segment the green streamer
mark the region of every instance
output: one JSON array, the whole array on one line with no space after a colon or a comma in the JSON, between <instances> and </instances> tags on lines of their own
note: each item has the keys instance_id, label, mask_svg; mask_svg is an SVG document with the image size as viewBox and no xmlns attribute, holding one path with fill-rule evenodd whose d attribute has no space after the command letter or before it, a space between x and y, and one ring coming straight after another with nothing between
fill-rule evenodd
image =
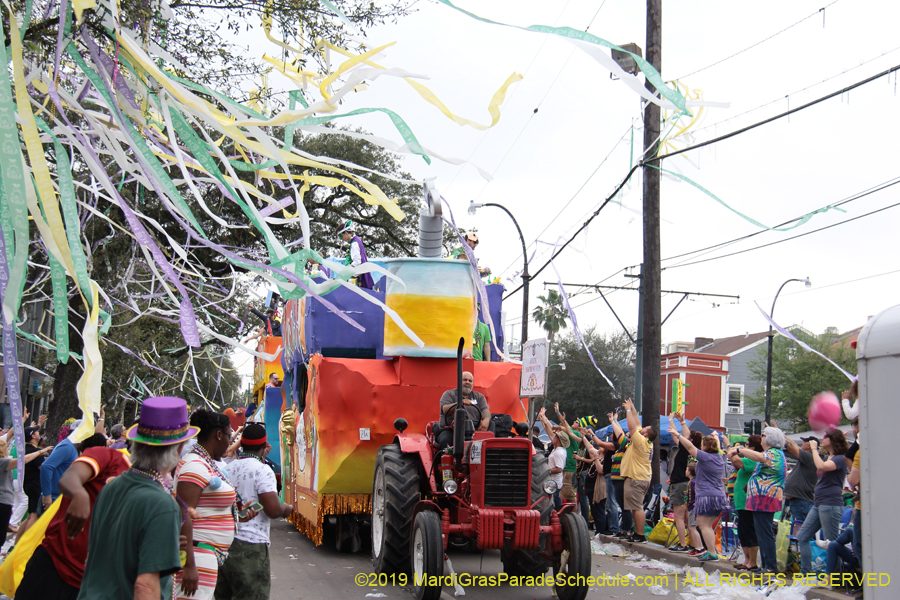
<instances>
[{"instance_id":1,"label":"green streamer","mask_svg":"<svg viewBox=\"0 0 900 600\"><path fill-rule=\"evenodd\" d=\"M11 314L5 316L14 323L20 305L25 283L25 270L28 253L29 237L28 213L25 188L26 182L22 168L23 160L15 118L16 111L11 92L12 88L9 76L9 59L6 51L5 34L0 26L0 108L0 177L5 193L4 206L8 208L9 222L3 224L4 235L12 234L4 240L8 249L14 245L13 257L10 269L10 277L4 302L10 309Z\"/></svg>"},{"instance_id":2,"label":"green streamer","mask_svg":"<svg viewBox=\"0 0 900 600\"><path fill-rule=\"evenodd\" d=\"M64 267L49 251L48 256L51 275L55 320L56 346L57 358L60 363L67 364L69 357L69 337L68 304L66 274Z\"/></svg>"},{"instance_id":3,"label":"green streamer","mask_svg":"<svg viewBox=\"0 0 900 600\"><path fill-rule=\"evenodd\" d=\"M305 125L318 125L332 121L333 119L375 112L381 112L388 115L396 128L403 138L412 153L422 156L427 164L431 164L431 159L425 153L408 124L395 112L385 108L365 108L351 111L343 114L318 117L309 117L298 120L296 124L300 126Z\"/></svg>"},{"instance_id":4,"label":"green streamer","mask_svg":"<svg viewBox=\"0 0 900 600\"><path fill-rule=\"evenodd\" d=\"M666 173L690 184L705 194L713 199L727 209L754 225L763 229L773 231L784 232L792 230L805 224L816 214L823 213L833 210L837 210L841 212L847 212L843 209L836 206L828 206L808 213L799 218L796 224L786 227L780 227L774 228L761 223L733 208L707 189L685 176L656 166L652 164L643 164L645 166L657 169L664 173Z\"/></svg>"},{"instance_id":5,"label":"green streamer","mask_svg":"<svg viewBox=\"0 0 900 600\"><path fill-rule=\"evenodd\" d=\"M641 56L628 51L603 39L586 32L567 27L555 27L540 25L533 25L526 27L522 27L494 21L480 17L470 12L455 6L448 0L437 0L440 2L474 19L490 24L503 26L528 31L544 33L581 41L624 52L633 57L648 81L659 91L660 95L670 101L683 113L690 114L686 107L686 99L680 92L667 86L656 69Z\"/></svg>"}]
</instances>

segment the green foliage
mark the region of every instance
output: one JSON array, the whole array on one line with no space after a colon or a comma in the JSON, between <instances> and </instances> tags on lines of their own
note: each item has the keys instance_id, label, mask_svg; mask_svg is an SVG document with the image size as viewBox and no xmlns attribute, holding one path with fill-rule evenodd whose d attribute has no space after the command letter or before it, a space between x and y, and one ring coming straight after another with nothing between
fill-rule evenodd
<instances>
[{"instance_id":1,"label":"green foliage","mask_svg":"<svg viewBox=\"0 0 900 600\"><path fill-rule=\"evenodd\" d=\"M273 19L272 35L316 60L322 60L321 53L315 52L316 39L321 39L359 51L360 44L350 38L355 32L349 28L324 4L316 0L175 0L168 3L172 10L165 14L160 12L160 3L123 0L119 4L122 25L134 28L141 43L155 42L179 62L169 66L177 76L187 77L242 101L249 85L260 86L260 76L272 68L259 57L248 55L246 46L233 43L248 30L260 27L265 12ZM331 0L360 31L387 22L392 22L412 12L410 4L401 0L374 3L369 0ZM33 0L33 19L25 35L26 49L49 60L55 48L59 16L48 0ZM107 35L102 21L107 10L97 8L84 12L85 26L97 40ZM26 0L13 0L12 7L21 15L24 11ZM9 37L8 12L3 10L0 22ZM261 89L255 97L271 99L272 89ZM283 51L274 50L274 55L289 62L294 58ZM299 65L316 71L316 64L307 65L304 58ZM185 65L192 70L187 73L181 65ZM284 97L274 97L279 104Z\"/></svg>"},{"instance_id":2,"label":"green foliage","mask_svg":"<svg viewBox=\"0 0 900 600\"><path fill-rule=\"evenodd\" d=\"M555 336L559 330L567 327L568 313L564 305L562 296L555 290L550 289L546 296L539 296L538 298L542 303L542 305L534 309L532 316L539 325L546 331L551 344L554 340Z\"/></svg>"},{"instance_id":3,"label":"green foliage","mask_svg":"<svg viewBox=\"0 0 900 600\"><path fill-rule=\"evenodd\" d=\"M616 386L616 391L611 388L593 366L586 352L573 332L560 336L552 348L551 363L566 363L565 371L556 366L550 371L548 385L547 405L552 406L553 402L559 402L561 411L565 413L568 420L588 415L596 415L601 424L608 424L605 415L619 406L623 397L629 397L633 394L635 371L633 363L634 346L624 332L603 334L592 328L583 332L584 338L598 365Z\"/></svg>"},{"instance_id":4,"label":"green foliage","mask_svg":"<svg viewBox=\"0 0 900 600\"><path fill-rule=\"evenodd\" d=\"M810 401L819 392L831 390L840 398L842 390L849 389L849 382L844 375L821 357L803 349L794 342L781 336L775 336L773 347L771 416L784 430L803 431L810 429L807 416ZM800 331L793 331L796 337L830 358L851 374L857 371L855 350L829 336L809 336ZM762 384L754 393L747 396L747 403L751 410L763 414L765 407L765 385L767 369L767 344L762 344L757 351L757 356L748 363L752 378Z\"/></svg>"}]
</instances>

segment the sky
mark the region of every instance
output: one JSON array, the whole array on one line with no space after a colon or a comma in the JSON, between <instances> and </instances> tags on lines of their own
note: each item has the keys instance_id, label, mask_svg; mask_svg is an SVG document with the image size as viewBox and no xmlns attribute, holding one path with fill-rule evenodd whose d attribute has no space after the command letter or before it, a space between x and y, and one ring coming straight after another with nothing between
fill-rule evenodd
<instances>
[{"instance_id":1,"label":"sky","mask_svg":"<svg viewBox=\"0 0 900 600\"><path fill-rule=\"evenodd\" d=\"M789 282L779 297L773 317L782 325L800 324L817 334L832 326L844 331L864 325L867 317L895 304L900 281L895 239L900 231L900 206L863 218L865 214L899 202L900 186L890 187L815 215L791 231L766 230L900 177L897 81L895 73L790 116L663 163L664 168L679 172L718 198L675 178L663 177L661 195L661 246L664 260L754 233L758 235L717 250L663 261L662 289L740 296L736 299L689 296L663 325L662 343L739 335L768 328L755 303L769 311L775 293L784 280L810 278L811 287ZM402 166L416 179L433 178L461 227L477 229L481 241L475 256L511 289L518 286L523 255L512 221L500 210L485 206L472 218L465 212L470 201L501 203L516 216L528 245L532 272L547 261L554 245L569 238L615 189L642 151L641 98L586 54L562 38L479 22L442 4L418 1L416 14L366 32L371 48L395 41L378 62L430 77L422 81L456 114L484 124L491 120L486 108L494 92L515 71L525 78L510 88L497 125L486 131L459 126L423 100L400 78L382 77L347 98L340 111L381 106L399 113L426 148L471 162L460 166L408 156ZM728 108L705 108L691 131L697 144L778 115L900 64L900 44L895 31L900 2L866 0L733 3L710 0L664 2L661 74ZM639 174L531 284L530 307L556 282L625 286L636 283L623 275L642 261L641 181ZM622 0L571 0L551 3L529 0L477 2L466 0L457 5L489 19L513 25L570 26L616 43L645 45L645 3ZM567 287L580 326L610 333L619 328L616 318L598 294ZM402 139L383 113L342 119L339 124L360 128L402 144ZM637 326L638 296L635 291L614 291L606 297L627 327ZM522 308L521 291L505 301L506 330L518 338ZM249 42L250 52L277 54L277 49L260 37ZM664 293L661 312L668 315L682 296ZM269 79L273 89L292 89L288 80L276 74ZM689 263L776 242L771 246L696 264ZM471 163L494 176L487 182ZM529 337L538 337L541 329L532 323Z\"/></svg>"}]
</instances>

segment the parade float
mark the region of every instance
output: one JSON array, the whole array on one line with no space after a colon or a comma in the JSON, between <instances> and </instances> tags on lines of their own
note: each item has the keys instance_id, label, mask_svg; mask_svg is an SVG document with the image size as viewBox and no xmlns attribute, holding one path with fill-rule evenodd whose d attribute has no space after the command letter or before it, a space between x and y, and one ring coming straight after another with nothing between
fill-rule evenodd
<instances>
[{"instance_id":1,"label":"parade float","mask_svg":"<svg viewBox=\"0 0 900 600\"><path fill-rule=\"evenodd\" d=\"M459 337L465 338L464 369L474 374L475 390L485 395L493 414L507 414L517 421L525 419L526 405L519 399L520 365L509 362L473 361L470 354L476 319L478 276L468 261L427 258L401 258L382 261L394 278L380 277L373 290L338 288L327 296L335 308L353 317L363 330L350 325L313 296L286 302L282 317L282 338L267 338L266 352L275 352L278 345L284 346L276 361L257 361L255 391L261 399L270 440L278 440L270 457L281 466L284 500L295 507L290 521L316 544L321 544L326 530L333 531L338 548L359 550L359 526L371 518L373 473L379 446L391 443L395 433L393 422L399 415L408 420L410 430L423 431L428 423L438 418L441 393L456 386L456 348ZM501 334L501 284L485 286L494 332ZM395 311L423 343L416 344L364 294ZM266 380L271 372L283 373L282 388L266 388ZM495 359L503 345L501 336L492 343Z\"/></svg>"}]
</instances>

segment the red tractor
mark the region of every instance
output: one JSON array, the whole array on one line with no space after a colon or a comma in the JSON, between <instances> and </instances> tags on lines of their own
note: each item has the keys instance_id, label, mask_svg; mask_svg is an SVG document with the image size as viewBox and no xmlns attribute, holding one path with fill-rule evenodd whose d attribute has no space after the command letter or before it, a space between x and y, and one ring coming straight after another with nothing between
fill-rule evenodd
<instances>
[{"instance_id":1,"label":"red tractor","mask_svg":"<svg viewBox=\"0 0 900 600\"><path fill-rule=\"evenodd\" d=\"M562 600L584 600L591 569L590 537L584 519L576 513L574 504L565 504L556 512L551 495L556 491L545 456L536 453L529 437L496 437L492 432L475 432L462 407L462 339L458 355L457 409L454 416L454 445L440 452L436 443L437 422L428 423L425 433L404 433L408 422L399 417L394 424L398 432L391 445L381 446L377 454L372 495L372 533L373 563L377 573L410 574L409 582L419 600L434 600L441 594L447 548L450 541L465 541L470 548L500 550L504 573L512 577L540 577L552 566L557 596Z\"/></svg>"}]
</instances>

